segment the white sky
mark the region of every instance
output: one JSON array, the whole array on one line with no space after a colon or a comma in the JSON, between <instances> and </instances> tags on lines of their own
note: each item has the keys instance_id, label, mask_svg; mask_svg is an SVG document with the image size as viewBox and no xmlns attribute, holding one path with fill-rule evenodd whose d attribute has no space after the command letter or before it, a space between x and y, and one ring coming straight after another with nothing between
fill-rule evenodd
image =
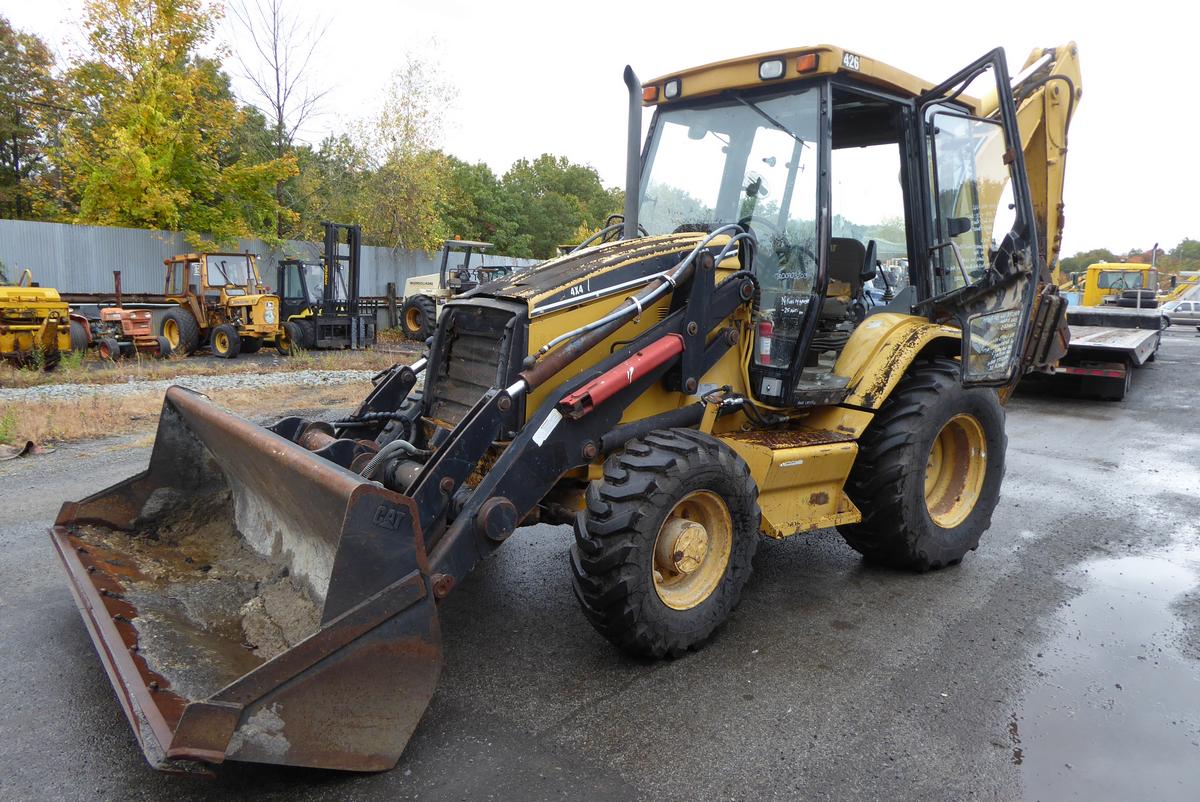
<instances>
[{"instance_id":1,"label":"white sky","mask_svg":"<svg viewBox=\"0 0 1200 802\"><path fill-rule=\"evenodd\" d=\"M348 0L288 0L293 13L321 16L331 23L322 46L318 81L333 86L322 116L307 134L313 141L374 109L390 74L409 48L434 54L458 95L448 109L444 149L469 161L484 160L499 174L515 159L549 152L594 166L610 186L624 182L625 95L620 70L629 62L643 79L702 63L767 50L821 43L837 44L937 82L997 45L1005 47L1014 74L1032 49L1075 40L1080 49L1085 94L1071 131L1063 254L1094 248L1171 247L1184 237L1200 238L1200 162L1193 144L1200 129L1200 106L1189 99L1198 72L1194 54L1195 25L1185 3L1152 0L1130 3L1017 0L989 3L863 1L855 3L652 1L603 3L439 0L435 2ZM0 10L17 28L39 33L64 57L75 50L79 0L0 0ZM224 24L220 35L234 45L231 25Z\"/></svg>"}]
</instances>

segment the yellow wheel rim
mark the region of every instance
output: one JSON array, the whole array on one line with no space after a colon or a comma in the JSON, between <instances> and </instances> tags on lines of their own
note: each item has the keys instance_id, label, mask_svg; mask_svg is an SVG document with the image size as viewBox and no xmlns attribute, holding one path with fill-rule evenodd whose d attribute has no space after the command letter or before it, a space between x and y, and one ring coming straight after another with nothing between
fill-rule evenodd
<instances>
[{"instance_id":1,"label":"yellow wheel rim","mask_svg":"<svg viewBox=\"0 0 1200 802\"><path fill-rule=\"evenodd\" d=\"M178 346L181 338L178 324L175 320L169 319L164 321L163 326L163 335L168 341L173 348Z\"/></svg>"},{"instance_id":2,"label":"yellow wheel rim","mask_svg":"<svg viewBox=\"0 0 1200 802\"><path fill-rule=\"evenodd\" d=\"M229 338L225 332L217 332L214 336L214 345L219 352L224 353L229 350Z\"/></svg>"},{"instance_id":3,"label":"yellow wheel rim","mask_svg":"<svg viewBox=\"0 0 1200 802\"><path fill-rule=\"evenodd\" d=\"M933 442L927 464L925 478L925 501L930 518L940 527L949 529L958 526L969 516L979 499L987 469L986 441L982 426L974 416L965 413L954 416L943 427Z\"/></svg>"},{"instance_id":4,"label":"yellow wheel rim","mask_svg":"<svg viewBox=\"0 0 1200 802\"><path fill-rule=\"evenodd\" d=\"M730 512L723 499L712 491L700 490L688 494L676 504L660 528L654 548L653 578L655 589L661 601L671 609L684 610L696 607L708 598L724 578L730 558L733 528Z\"/></svg>"},{"instance_id":5,"label":"yellow wheel rim","mask_svg":"<svg viewBox=\"0 0 1200 802\"><path fill-rule=\"evenodd\" d=\"M281 347L286 350L290 349L290 339L288 336L287 327L280 327L278 334L278 342Z\"/></svg>"},{"instance_id":6,"label":"yellow wheel rim","mask_svg":"<svg viewBox=\"0 0 1200 802\"><path fill-rule=\"evenodd\" d=\"M423 320L423 315L420 309L416 307L412 307L405 313L405 324L408 331L413 332L418 332L422 328Z\"/></svg>"}]
</instances>

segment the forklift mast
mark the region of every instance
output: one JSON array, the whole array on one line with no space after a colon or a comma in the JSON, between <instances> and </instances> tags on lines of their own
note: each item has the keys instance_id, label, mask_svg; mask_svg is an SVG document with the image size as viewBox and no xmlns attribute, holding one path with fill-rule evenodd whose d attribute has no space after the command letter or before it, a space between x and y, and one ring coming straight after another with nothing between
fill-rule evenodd
<instances>
[{"instance_id":1,"label":"forklift mast","mask_svg":"<svg viewBox=\"0 0 1200 802\"><path fill-rule=\"evenodd\" d=\"M342 224L323 222L325 279L323 289L322 313L326 315L357 315L359 311L361 250L361 227L356 224ZM345 278L346 298L337 298L336 284L339 277ZM342 254L343 243L346 252Z\"/></svg>"}]
</instances>

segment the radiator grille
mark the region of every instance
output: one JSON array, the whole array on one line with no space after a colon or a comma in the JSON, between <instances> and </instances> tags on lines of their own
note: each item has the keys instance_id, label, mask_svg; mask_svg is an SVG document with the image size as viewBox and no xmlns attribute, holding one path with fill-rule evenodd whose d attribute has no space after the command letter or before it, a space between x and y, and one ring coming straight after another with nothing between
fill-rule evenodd
<instances>
[{"instance_id":1,"label":"radiator grille","mask_svg":"<svg viewBox=\"0 0 1200 802\"><path fill-rule=\"evenodd\" d=\"M507 385L509 344L505 327L511 317L511 313L492 308L450 307L443 316L443 326L438 349L440 357L430 384L430 416L453 425L459 423L488 389Z\"/></svg>"}]
</instances>

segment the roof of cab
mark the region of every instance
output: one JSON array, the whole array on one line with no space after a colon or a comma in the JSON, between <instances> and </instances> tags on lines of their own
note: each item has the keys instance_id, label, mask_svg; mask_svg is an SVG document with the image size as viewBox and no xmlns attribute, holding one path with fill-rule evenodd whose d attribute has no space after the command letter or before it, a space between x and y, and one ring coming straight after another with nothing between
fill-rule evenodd
<instances>
[{"instance_id":1,"label":"roof of cab","mask_svg":"<svg viewBox=\"0 0 1200 802\"><path fill-rule=\"evenodd\" d=\"M655 100L644 100L644 105L663 105L683 99L713 95L728 89L759 87L772 83L780 83L839 73L902 96L915 97L933 88L935 84L879 61L833 45L823 44L744 56L686 69L657 77L644 83L645 87L657 87ZM761 63L780 59L784 62L783 76L765 81L758 76ZM680 94L669 101L664 98L663 85L673 79L680 79ZM808 55L816 55L816 66L800 72L800 58ZM960 95L958 99L972 106L978 105L974 100Z\"/></svg>"}]
</instances>

